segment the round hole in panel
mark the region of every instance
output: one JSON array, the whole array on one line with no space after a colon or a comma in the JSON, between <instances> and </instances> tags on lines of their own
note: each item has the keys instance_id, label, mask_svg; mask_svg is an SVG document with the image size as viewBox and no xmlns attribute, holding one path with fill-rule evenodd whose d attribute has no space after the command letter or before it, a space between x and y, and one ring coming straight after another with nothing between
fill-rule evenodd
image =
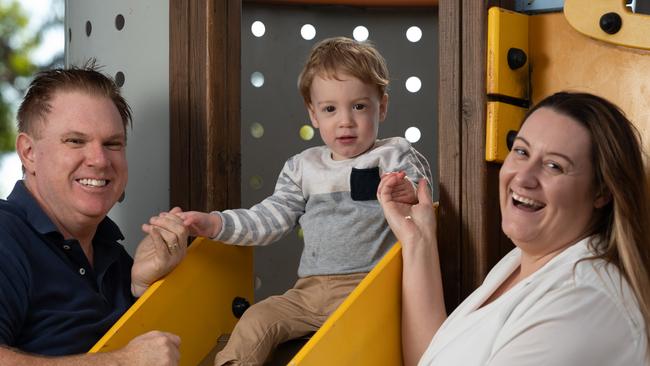
<instances>
[{"instance_id":1,"label":"round hole in panel","mask_svg":"<svg viewBox=\"0 0 650 366\"><path fill-rule=\"evenodd\" d=\"M314 136L314 130L312 126L308 125L304 125L300 128L299 132L300 138L305 141L307 141L311 140Z\"/></svg>"},{"instance_id":2,"label":"round hole in panel","mask_svg":"<svg viewBox=\"0 0 650 366\"><path fill-rule=\"evenodd\" d=\"M368 29L364 26L356 26L353 31L353 35L354 39L360 42L366 41L369 37L369 33Z\"/></svg>"},{"instance_id":3,"label":"round hole in panel","mask_svg":"<svg viewBox=\"0 0 650 366\"><path fill-rule=\"evenodd\" d=\"M122 87L124 84L125 80L125 76L123 72L119 71L115 74L115 82L118 87Z\"/></svg>"},{"instance_id":4,"label":"round hole in panel","mask_svg":"<svg viewBox=\"0 0 650 366\"><path fill-rule=\"evenodd\" d=\"M422 84L420 79L419 78L415 76L411 76L406 80L405 84L406 88L409 92L414 93L418 92L421 88Z\"/></svg>"},{"instance_id":5,"label":"round hole in panel","mask_svg":"<svg viewBox=\"0 0 650 366\"><path fill-rule=\"evenodd\" d=\"M316 30L314 26L310 24L306 24L301 27L301 31L300 32L303 39L308 40L312 40L316 35Z\"/></svg>"},{"instance_id":6,"label":"round hole in panel","mask_svg":"<svg viewBox=\"0 0 650 366\"><path fill-rule=\"evenodd\" d=\"M406 32L406 36L409 41L414 43L420 41L420 40L422 36L422 31L419 27L415 26L411 26Z\"/></svg>"},{"instance_id":7,"label":"round hole in panel","mask_svg":"<svg viewBox=\"0 0 650 366\"><path fill-rule=\"evenodd\" d=\"M258 175L253 175L249 180L249 186L254 190L258 190L262 188L263 184L263 178Z\"/></svg>"},{"instance_id":8,"label":"round hole in panel","mask_svg":"<svg viewBox=\"0 0 650 366\"><path fill-rule=\"evenodd\" d=\"M123 15L122 14L118 14L115 18L115 26L118 31L122 30L124 27L125 23L125 19Z\"/></svg>"},{"instance_id":9,"label":"round hole in panel","mask_svg":"<svg viewBox=\"0 0 650 366\"><path fill-rule=\"evenodd\" d=\"M254 21L251 26L251 30L252 34L256 37L262 37L265 33L265 26L263 22L259 21Z\"/></svg>"},{"instance_id":10,"label":"round hole in panel","mask_svg":"<svg viewBox=\"0 0 650 366\"><path fill-rule=\"evenodd\" d=\"M251 83L254 87L258 88L264 85L264 75L260 72L256 72L258 71L251 73L251 77L250 79Z\"/></svg>"},{"instance_id":11,"label":"round hole in panel","mask_svg":"<svg viewBox=\"0 0 650 366\"><path fill-rule=\"evenodd\" d=\"M92 32L92 25L90 21L86 21L85 28L86 34L89 38Z\"/></svg>"},{"instance_id":12,"label":"round hole in panel","mask_svg":"<svg viewBox=\"0 0 650 366\"><path fill-rule=\"evenodd\" d=\"M260 138L264 135L264 129L263 125L257 122L255 122L251 124L250 129L251 135L255 138L259 139Z\"/></svg>"},{"instance_id":13,"label":"round hole in panel","mask_svg":"<svg viewBox=\"0 0 650 366\"><path fill-rule=\"evenodd\" d=\"M405 132L405 137L410 143L414 143L419 141L421 137L421 131L416 127L409 127Z\"/></svg>"},{"instance_id":14,"label":"round hole in panel","mask_svg":"<svg viewBox=\"0 0 650 366\"><path fill-rule=\"evenodd\" d=\"M296 231L297 236L300 240L304 240L304 232L302 228L303 227L298 227L298 229Z\"/></svg>"}]
</instances>

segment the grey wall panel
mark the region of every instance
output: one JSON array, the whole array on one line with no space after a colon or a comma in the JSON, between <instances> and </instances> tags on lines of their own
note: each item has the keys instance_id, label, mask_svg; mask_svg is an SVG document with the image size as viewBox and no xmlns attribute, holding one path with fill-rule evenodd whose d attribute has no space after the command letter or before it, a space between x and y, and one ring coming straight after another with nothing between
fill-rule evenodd
<instances>
[{"instance_id":1,"label":"grey wall panel","mask_svg":"<svg viewBox=\"0 0 650 366\"><path fill-rule=\"evenodd\" d=\"M169 1L149 0L66 0L66 65L79 65L92 56L104 67L102 71L114 77L119 71L124 75L123 94L133 109L133 128L128 133L127 157L129 166L129 180L126 192L126 200L112 209L109 216L117 222L126 238L124 244L131 254L143 236L140 226L154 214L169 209L169 23ZM121 30L116 25L116 18L121 14L124 21ZM90 23L90 36L85 32Z\"/></svg>"},{"instance_id":2,"label":"grey wall panel","mask_svg":"<svg viewBox=\"0 0 650 366\"><path fill-rule=\"evenodd\" d=\"M323 144L316 130L310 141L302 140L299 135L300 126L311 124L296 85L298 75L312 46L322 39L335 36L352 36L353 29L361 24L369 30L369 38L386 58L391 75L390 98L388 117L380 126L379 137L403 136L408 127L414 126L420 129L422 138L413 145L429 159L436 187L437 159L435 155L437 148L438 23L436 9L373 9L333 6L289 6L248 4L243 6L242 35L242 207L249 207L271 194L280 171L287 158L309 147ZM295 280L302 244L298 232L293 232L280 241L267 247L255 248L255 269L260 285L256 292L256 300L285 291ZM414 94L406 90L405 83L410 76L420 77L422 84L420 91ZM316 30L316 37L310 41L301 38L300 29L305 24L312 24ZM412 25L422 30L422 39L414 43L407 40L405 34ZM265 34L257 38L251 31L251 26L256 20L265 24ZM251 75L254 71L264 74L264 83L260 88L251 85ZM260 129L252 127L256 123L263 127L263 134L259 136ZM254 137L250 130L255 130L258 137Z\"/></svg>"}]
</instances>

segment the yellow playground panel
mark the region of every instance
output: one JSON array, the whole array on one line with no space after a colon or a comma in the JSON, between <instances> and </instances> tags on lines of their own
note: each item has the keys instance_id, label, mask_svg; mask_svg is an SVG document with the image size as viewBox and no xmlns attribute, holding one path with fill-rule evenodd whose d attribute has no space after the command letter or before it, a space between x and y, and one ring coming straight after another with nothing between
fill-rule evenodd
<instances>
[{"instance_id":1,"label":"yellow playground panel","mask_svg":"<svg viewBox=\"0 0 650 366\"><path fill-rule=\"evenodd\" d=\"M152 330L160 330L176 334L181 337L181 356L180 365L195 366L213 349L220 334L230 333L237 320L232 311L232 305L234 297L241 297L251 301L253 297L253 268L251 248L233 246L211 241L204 238L198 238L190 246L186 257L176 269L165 278L154 283L137 301L91 349L90 353L111 351L123 347L134 337Z\"/></svg>"},{"instance_id":2,"label":"yellow playground panel","mask_svg":"<svg viewBox=\"0 0 650 366\"><path fill-rule=\"evenodd\" d=\"M402 267L401 244L397 242L375 267L287 365L292 366L306 366L353 365L357 366L392 365L401 365L401 279Z\"/></svg>"},{"instance_id":3,"label":"yellow playground panel","mask_svg":"<svg viewBox=\"0 0 650 366\"><path fill-rule=\"evenodd\" d=\"M198 365L215 346L220 335L230 333L236 322L231 310L232 299L236 296L252 299L253 293L252 264L245 248L226 245L199 238L190 246L186 259L170 275L151 286L145 293L97 343L89 352L101 352L114 350L125 346L132 338L151 330L162 330L181 336L181 365ZM401 315L401 274L402 268L401 245L397 242L393 247L298 353L289 364L293 366L322 365L376 365L380 364L401 365L400 321Z\"/></svg>"}]
</instances>

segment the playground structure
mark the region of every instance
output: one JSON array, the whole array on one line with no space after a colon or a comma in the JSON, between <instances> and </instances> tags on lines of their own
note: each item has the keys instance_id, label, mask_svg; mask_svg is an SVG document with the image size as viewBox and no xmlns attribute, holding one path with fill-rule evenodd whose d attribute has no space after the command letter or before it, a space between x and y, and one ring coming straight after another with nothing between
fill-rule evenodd
<instances>
[{"instance_id":1,"label":"playground structure","mask_svg":"<svg viewBox=\"0 0 650 366\"><path fill-rule=\"evenodd\" d=\"M496 186L499 164L507 152L508 134L516 129L527 107L550 93L561 90L588 91L606 97L621 106L641 132L648 149L650 123L647 67L650 63L650 47L646 35L650 17L630 12L620 0L600 1L597 7L588 0L565 0L563 10L527 12L512 5L512 1L471 2L423 1L277 1L283 5L420 6L437 8L439 25L439 54L438 165L440 212L440 249L448 311L481 282L488 269L511 247L500 232ZM239 116L241 73L234 71L240 63L241 1L170 1L170 90L170 204L200 210L240 207L239 155L241 122ZM181 363L195 366L213 348L220 334L230 332L236 321L231 308L237 296L253 301L254 282L251 248L235 248L199 239L192 244L187 262L152 287L90 352L109 350L122 345L132 337L152 328L176 332L183 337ZM400 364L399 324L401 263L398 243L293 359L289 365ZM613 13L620 18L619 28L601 25L604 16ZM519 61L510 66L508 53L518 53Z\"/></svg>"}]
</instances>

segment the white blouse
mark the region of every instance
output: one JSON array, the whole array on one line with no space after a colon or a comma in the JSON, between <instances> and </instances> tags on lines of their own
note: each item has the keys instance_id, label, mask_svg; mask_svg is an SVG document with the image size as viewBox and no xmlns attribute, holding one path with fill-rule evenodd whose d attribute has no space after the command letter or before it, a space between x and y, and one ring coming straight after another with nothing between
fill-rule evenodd
<instances>
[{"instance_id":1,"label":"white blouse","mask_svg":"<svg viewBox=\"0 0 650 366\"><path fill-rule=\"evenodd\" d=\"M645 365L647 348L644 321L633 292L616 267L602 260L579 260L592 256L588 237L568 248L537 271L485 306L479 308L499 286L519 266L521 251L517 248L504 257L490 272L482 285L467 298L447 319L436 334L421 359L418 365L500 365L504 366L543 365L561 366L566 365Z\"/></svg>"}]
</instances>

